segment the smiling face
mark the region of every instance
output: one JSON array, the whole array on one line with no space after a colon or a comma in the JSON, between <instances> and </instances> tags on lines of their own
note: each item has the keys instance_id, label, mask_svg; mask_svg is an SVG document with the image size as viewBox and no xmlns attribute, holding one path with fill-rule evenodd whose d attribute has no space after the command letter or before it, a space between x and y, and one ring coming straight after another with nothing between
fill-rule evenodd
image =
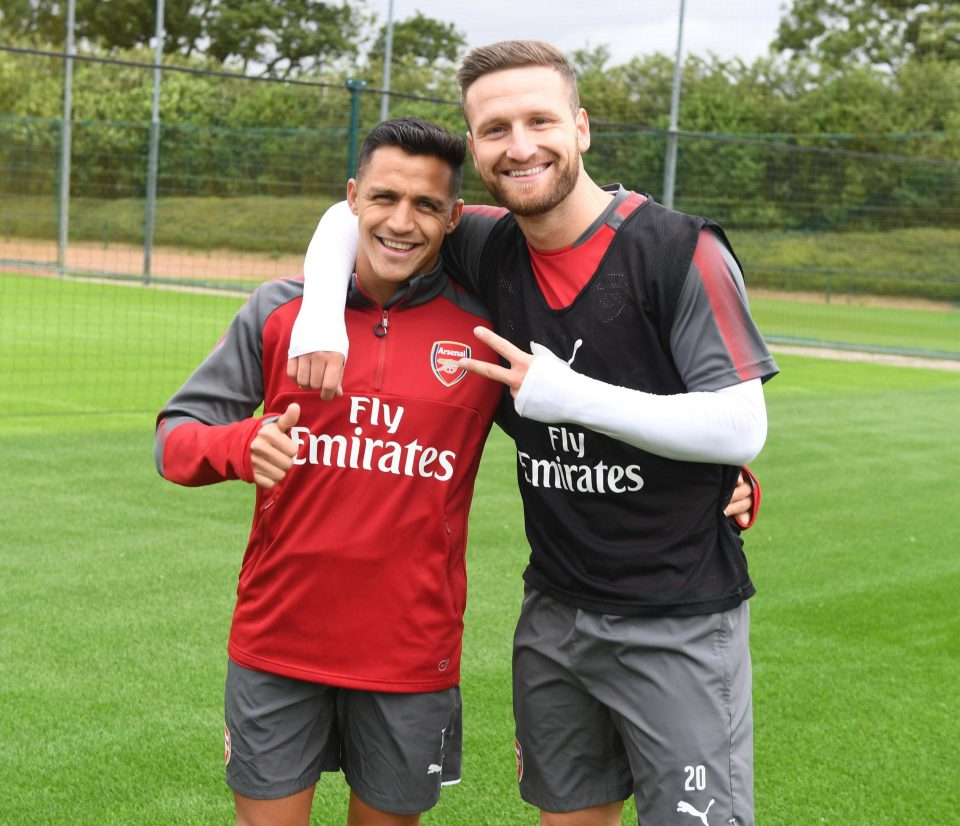
<instances>
[{"instance_id":1,"label":"smiling face","mask_svg":"<svg viewBox=\"0 0 960 826\"><path fill-rule=\"evenodd\" d=\"M382 146L373 152L355 179L348 181L347 198L351 209L359 218L360 244L357 261L357 276L364 291L381 305L385 304L403 282L414 276L431 270L436 264L444 237L456 227L462 210L463 202L454 198L452 191L452 169L448 162L431 155L411 155L394 146Z\"/></svg>"},{"instance_id":2,"label":"smiling face","mask_svg":"<svg viewBox=\"0 0 960 826\"><path fill-rule=\"evenodd\" d=\"M573 109L570 90L558 71L541 65L497 71L481 76L470 85L465 94L464 109L470 132L468 139L476 167L484 183L497 202L519 216L539 216L551 211L568 197L574 189L583 170L580 155L589 148L589 124L583 108Z\"/></svg>"}]
</instances>

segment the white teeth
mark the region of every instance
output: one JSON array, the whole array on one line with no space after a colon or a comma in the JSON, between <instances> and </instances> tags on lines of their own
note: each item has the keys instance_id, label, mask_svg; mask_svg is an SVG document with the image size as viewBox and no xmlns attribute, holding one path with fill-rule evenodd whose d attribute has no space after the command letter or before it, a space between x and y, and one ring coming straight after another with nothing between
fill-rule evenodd
<instances>
[{"instance_id":1,"label":"white teeth","mask_svg":"<svg viewBox=\"0 0 960 826\"><path fill-rule=\"evenodd\" d=\"M396 241L385 239L381 239L382 243L389 248L403 251L407 251L413 248L416 244Z\"/></svg>"},{"instance_id":2,"label":"white teeth","mask_svg":"<svg viewBox=\"0 0 960 826\"><path fill-rule=\"evenodd\" d=\"M536 175L543 171L548 167L545 163L540 165L526 170L510 170L507 174L512 177L520 177Z\"/></svg>"}]
</instances>

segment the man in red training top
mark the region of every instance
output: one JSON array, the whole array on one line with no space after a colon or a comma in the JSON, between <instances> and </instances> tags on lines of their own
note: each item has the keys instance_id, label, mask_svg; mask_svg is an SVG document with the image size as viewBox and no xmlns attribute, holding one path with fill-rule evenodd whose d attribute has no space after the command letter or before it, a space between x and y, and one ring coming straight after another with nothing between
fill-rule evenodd
<instances>
[{"instance_id":1,"label":"man in red training top","mask_svg":"<svg viewBox=\"0 0 960 826\"><path fill-rule=\"evenodd\" d=\"M158 415L155 450L158 471L168 480L191 487L235 478L258 484L254 520L242 566L230 638L225 698L227 781L235 793L237 822L246 826L307 826L316 782L323 771L342 770L351 789L348 822L353 826L411 826L437 801L441 785L460 780L460 662L466 589L465 550L468 512L483 445L501 394L498 386L459 367L463 356L494 360L495 352L474 339L473 328L489 324L478 300L451 282L439 254L441 242L458 224L463 205L458 196L465 139L417 118L380 123L362 143L357 179L347 183L348 201L360 224L360 247L346 315L353 350L340 397L329 403L301 389L285 375L290 332L301 303L303 282L285 279L262 285L235 317L225 337ZM265 415L252 417L262 402Z\"/></svg>"}]
</instances>

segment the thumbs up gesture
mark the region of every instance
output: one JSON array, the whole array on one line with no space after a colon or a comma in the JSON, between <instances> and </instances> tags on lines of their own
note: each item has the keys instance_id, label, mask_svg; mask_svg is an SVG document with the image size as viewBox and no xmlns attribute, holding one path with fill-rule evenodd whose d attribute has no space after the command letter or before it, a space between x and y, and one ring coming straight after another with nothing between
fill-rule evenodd
<instances>
[{"instance_id":1,"label":"thumbs up gesture","mask_svg":"<svg viewBox=\"0 0 960 826\"><path fill-rule=\"evenodd\" d=\"M283 480L291 467L297 452L296 443L288 436L289 430L297 424L300 414L300 405L292 402L279 418L262 426L250 444L251 457L255 483L265 489L270 489Z\"/></svg>"}]
</instances>

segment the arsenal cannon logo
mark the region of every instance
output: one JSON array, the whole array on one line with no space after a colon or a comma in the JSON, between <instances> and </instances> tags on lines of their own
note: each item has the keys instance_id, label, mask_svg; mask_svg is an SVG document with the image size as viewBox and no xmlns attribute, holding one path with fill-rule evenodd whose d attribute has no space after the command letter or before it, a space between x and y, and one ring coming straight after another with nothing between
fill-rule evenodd
<instances>
[{"instance_id":1,"label":"arsenal cannon logo","mask_svg":"<svg viewBox=\"0 0 960 826\"><path fill-rule=\"evenodd\" d=\"M431 367L434 374L440 382L446 386L452 386L464 378L467 371L459 366L458 360L462 358L468 358L472 355L470 346L459 342L449 341L438 341L433 344L431 351Z\"/></svg>"}]
</instances>

